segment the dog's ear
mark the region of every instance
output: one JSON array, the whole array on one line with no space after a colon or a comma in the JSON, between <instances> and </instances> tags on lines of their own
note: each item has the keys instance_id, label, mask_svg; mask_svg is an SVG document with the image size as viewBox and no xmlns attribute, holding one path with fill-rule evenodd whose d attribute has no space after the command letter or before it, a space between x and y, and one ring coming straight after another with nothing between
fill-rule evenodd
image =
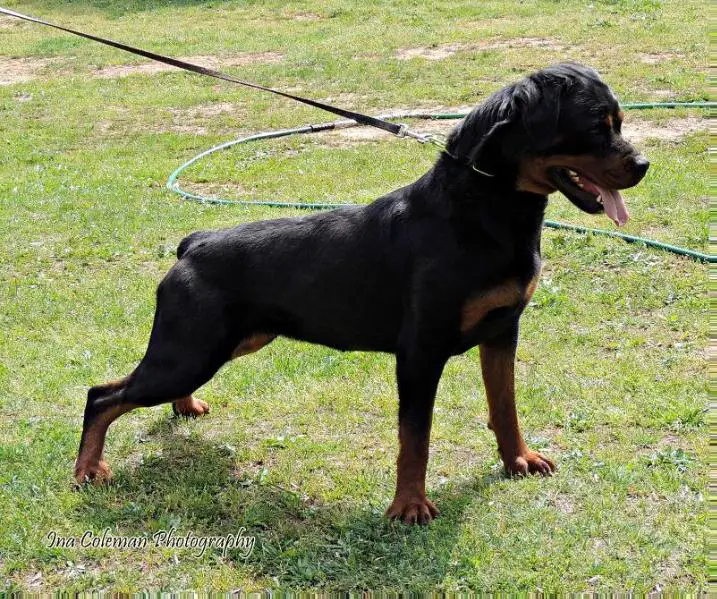
<instances>
[{"instance_id":1,"label":"dog's ear","mask_svg":"<svg viewBox=\"0 0 717 599\"><path fill-rule=\"evenodd\" d=\"M473 147L466 157L468 163L478 168L485 163L484 156L488 153L489 147L494 146L498 141L501 134L509 124L513 122L513 119L505 119L495 123L481 139L479 143Z\"/></svg>"},{"instance_id":2,"label":"dog's ear","mask_svg":"<svg viewBox=\"0 0 717 599\"><path fill-rule=\"evenodd\" d=\"M528 136L532 143L533 150L542 150L553 144L558 132L558 128L561 106L561 98L564 90L562 82L553 80L544 82L534 91L524 98L520 109L523 125Z\"/></svg>"}]
</instances>

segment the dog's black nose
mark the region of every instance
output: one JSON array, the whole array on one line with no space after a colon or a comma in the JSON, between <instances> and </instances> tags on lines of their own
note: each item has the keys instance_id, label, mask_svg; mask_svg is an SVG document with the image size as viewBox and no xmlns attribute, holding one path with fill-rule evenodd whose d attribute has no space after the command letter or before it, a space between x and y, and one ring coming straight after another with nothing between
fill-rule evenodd
<instances>
[{"instance_id":1,"label":"dog's black nose","mask_svg":"<svg viewBox=\"0 0 717 599\"><path fill-rule=\"evenodd\" d=\"M648 169L650 164L648 160L641 155L637 155L634 159L633 168L635 173L641 178L645 175Z\"/></svg>"}]
</instances>

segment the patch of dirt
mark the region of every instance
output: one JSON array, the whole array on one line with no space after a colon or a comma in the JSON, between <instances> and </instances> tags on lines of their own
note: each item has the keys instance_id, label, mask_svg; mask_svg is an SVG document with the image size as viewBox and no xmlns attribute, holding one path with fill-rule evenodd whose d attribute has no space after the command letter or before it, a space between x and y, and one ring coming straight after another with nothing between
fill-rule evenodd
<instances>
[{"instance_id":1,"label":"patch of dirt","mask_svg":"<svg viewBox=\"0 0 717 599\"><path fill-rule=\"evenodd\" d=\"M667 434L659 440L655 447L659 448L672 447L674 446L679 447L683 440L679 436L672 434Z\"/></svg>"},{"instance_id":2,"label":"patch of dirt","mask_svg":"<svg viewBox=\"0 0 717 599\"><path fill-rule=\"evenodd\" d=\"M188 192L208 198L218 198L244 200L252 198L247 198L247 189L242 185L238 183L200 183L189 181L182 181L181 187Z\"/></svg>"},{"instance_id":3,"label":"patch of dirt","mask_svg":"<svg viewBox=\"0 0 717 599\"><path fill-rule=\"evenodd\" d=\"M316 138L329 147L351 147L380 140L385 140L395 138L391 134L372 127L353 127L322 133ZM404 122L413 130L420 133L447 135L461 120L446 120L412 119L407 118ZM456 109L446 108L444 112L464 112L464 108ZM430 111L443 111L442 107ZM398 111L387 110L382 112L389 113Z\"/></svg>"},{"instance_id":4,"label":"patch of dirt","mask_svg":"<svg viewBox=\"0 0 717 599\"><path fill-rule=\"evenodd\" d=\"M555 497L554 502L555 507L563 514L568 515L575 513L575 505L573 500L569 496L562 494L560 494Z\"/></svg>"},{"instance_id":5,"label":"patch of dirt","mask_svg":"<svg viewBox=\"0 0 717 599\"><path fill-rule=\"evenodd\" d=\"M668 89L657 89L649 91L650 97L659 98L657 99L668 101L675 98L675 91Z\"/></svg>"},{"instance_id":6,"label":"patch of dirt","mask_svg":"<svg viewBox=\"0 0 717 599\"><path fill-rule=\"evenodd\" d=\"M162 131L169 131L183 133L192 133L200 135L206 134L209 130L207 126L208 122L224 114L228 114L238 119L243 118L246 113L246 109L237 104L225 102L218 102L201 105L186 109L168 109L172 116L172 123L164 127ZM236 134L236 129L227 133L231 135Z\"/></svg>"},{"instance_id":7,"label":"patch of dirt","mask_svg":"<svg viewBox=\"0 0 717 599\"><path fill-rule=\"evenodd\" d=\"M322 16L316 13L309 12L303 11L296 11L288 14L289 18L296 21L314 21L319 20L323 18Z\"/></svg>"},{"instance_id":8,"label":"patch of dirt","mask_svg":"<svg viewBox=\"0 0 717 599\"><path fill-rule=\"evenodd\" d=\"M149 125L120 119L108 119L99 121L93 126L96 133L106 136L122 137L129 134L142 133L152 133L156 134L171 133L180 133L204 136L209 133L207 128L200 125L184 123L165 123Z\"/></svg>"},{"instance_id":9,"label":"patch of dirt","mask_svg":"<svg viewBox=\"0 0 717 599\"><path fill-rule=\"evenodd\" d=\"M342 92L335 95L320 98L319 101L328 104L333 104L341 107L352 108L356 108L366 104L366 103L371 97L366 94L359 94L348 92ZM297 89L290 92L299 95L307 95L311 94L311 90L307 89Z\"/></svg>"},{"instance_id":10,"label":"patch of dirt","mask_svg":"<svg viewBox=\"0 0 717 599\"><path fill-rule=\"evenodd\" d=\"M182 57L178 59L209 68L218 69L223 67L244 66L256 63L268 64L280 62L284 57L281 53L269 51L265 52L245 52L223 57L211 56L196 56ZM169 65L153 62L135 65L118 65L99 68L92 71L93 76L101 78L116 78L129 76L137 74L154 74L177 69Z\"/></svg>"},{"instance_id":11,"label":"patch of dirt","mask_svg":"<svg viewBox=\"0 0 717 599\"><path fill-rule=\"evenodd\" d=\"M422 58L428 60L441 60L449 57L453 55L458 51L467 47L467 45L459 44L446 44L433 47L421 47L400 49L396 52L395 57L400 60L409 60L415 58Z\"/></svg>"},{"instance_id":12,"label":"patch of dirt","mask_svg":"<svg viewBox=\"0 0 717 599\"><path fill-rule=\"evenodd\" d=\"M40 75L47 66L54 63L61 62L66 59L60 58L9 58L0 56L0 85L10 85L27 82Z\"/></svg>"},{"instance_id":13,"label":"patch of dirt","mask_svg":"<svg viewBox=\"0 0 717 599\"><path fill-rule=\"evenodd\" d=\"M183 133L201 136L207 135L208 131L207 128L202 126L189 124L176 124L176 123L161 129L162 132L167 132Z\"/></svg>"},{"instance_id":14,"label":"patch of dirt","mask_svg":"<svg viewBox=\"0 0 717 599\"><path fill-rule=\"evenodd\" d=\"M422 58L428 60L441 60L449 57L460 51L476 51L521 48L532 48L558 51L564 48L563 44L551 38L521 37L507 40L488 40L476 43L463 43L445 44L427 47L404 48L397 51L395 57L400 60L409 60L415 58Z\"/></svg>"},{"instance_id":15,"label":"patch of dirt","mask_svg":"<svg viewBox=\"0 0 717 599\"><path fill-rule=\"evenodd\" d=\"M670 60L682 58L684 56L678 53L664 52L658 52L652 53L638 53L637 55L640 61L645 64L659 64Z\"/></svg>"},{"instance_id":16,"label":"patch of dirt","mask_svg":"<svg viewBox=\"0 0 717 599\"><path fill-rule=\"evenodd\" d=\"M320 133L315 139L319 140L324 145L330 147L351 147L379 140L386 140L392 137L390 133L371 127L354 127L346 129L341 129L324 133Z\"/></svg>"},{"instance_id":17,"label":"patch of dirt","mask_svg":"<svg viewBox=\"0 0 717 599\"><path fill-rule=\"evenodd\" d=\"M515 39L490 41L483 43L479 43L477 47L479 49L524 48L536 48L555 51L559 51L564 49L565 45L553 38L525 37L513 38Z\"/></svg>"},{"instance_id":18,"label":"patch of dirt","mask_svg":"<svg viewBox=\"0 0 717 599\"><path fill-rule=\"evenodd\" d=\"M64 62L73 59L68 57L45 58L12 58L0 56L0 85L9 85L28 82L42 75L44 69L54 63ZM218 69L226 67L237 67L258 63L267 64L280 62L285 57L281 54L276 52L246 52L224 57L206 56L199 56L181 57L182 60L210 68ZM129 65L120 65L97 68L91 71L92 75L99 78L117 78L140 74L150 75L177 69L165 64L153 62L148 62L143 64Z\"/></svg>"},{"instance_id":19,"label":"patch of dirt","mask_svg":"<svg viewBox=\"0 0 717 599\"><path fill-rule=\"evenodd\" d=\"M412 119L408 121L410 128L420 133L439 134L448 135L458 124L462 122L462 119L438 120Z\"/></svg>"},{"instance_id":20,"label":"patch of dirt","mask_svg":"<svg viewBox=\"0 0 717 599\"><path fill-rule=\"evenodd\" d=\"M704 131L708 129L708 124L706 120L695 117L688 117L671 119L659 124L645 120L629 120L623 124L623 133L626 138L634 143L638 143L650 138L655 138L662 141L677 142L686 136L699 131Z\"/></svg>"},{"instance_id":21,"label":"patch of dirt","mask_svg":"<svg viewBox=\"0 0 717 599\"><path fill-rule=\"evenodd\" d=\"M17 27L21 27L25 24L19 19L7 16L0 16L0 30L6 30L13 29Z\"/></svg>"},{"instance_id":22,"label":"patch of dirt","mask_svg":"<svg viewBox=\"0 0 717 599\"><path fill-rule=\"evenodd\" d=\"M170 109L170 112L179 120L187 120L206 119L218 116L225 113L234 114L245 110L239 105L227 102L217 102L215 103L205 104L187 109Z\"/></svg>"},{"instance_id":23,"label":"patch of dirt","mask_svg":"<svg viewBox=\"0 0 717 599\"><path fill-rule=\"evenodd\" d=\"M171 132L198 135L205 135L212 133L223 135L239 135L240 128L222 129L211 128L212 119L224 114L229 114L239 120L245 115L246 110L241 105L224 102L204 104L189 108L181 108L157 109L156 113L161 115L161 119L153 124L142 123L127 118L127 109L120 107L113 107L114 113L111 117L97 122L94 126L96 132L103 135L121 135L138 132L167 133Z\"/></svg>"},{"instance_id":24,"label":"patch of dirt","mask_svg":"<svg viewBox=\"0 0 717 599\"><path fill-rule=\"evenodd\" d=\"M681 449L687 452L691 451L692 449L687 441L676 434L667 434L653 442L637 447L635 453L637 456L648 457L658 452L673 449Z\"/></svg>"},{"instance_id":25,"label":"patch of dirt","mask_svg":"<svg viewBox=\"0 0 717 599\"><path fill-rule=\"evenodd\" d=\"M43 577L42 572L39 571L32 574L28 574L25 579L26 585L32 588L36 588L42 586L43 582Z\"/></svg>"}]
</instances>

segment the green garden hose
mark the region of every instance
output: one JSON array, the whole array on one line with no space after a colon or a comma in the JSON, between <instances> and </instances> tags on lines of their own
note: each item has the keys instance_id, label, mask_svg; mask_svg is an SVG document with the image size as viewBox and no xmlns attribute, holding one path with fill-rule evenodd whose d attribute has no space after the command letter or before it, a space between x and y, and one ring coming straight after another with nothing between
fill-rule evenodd
<instances>
[{"instance_id":1,"label":"green garden hose","mask_svg":"<svg viewBox=\"0 0 717 599\"><path fill-rule=\"evenodd\" d=\"M275 131L264 132L220 144L202 152L180 166L171 173L166 185L169 190L178 194L186 200L210 204L253 206L315 210L331 209L352 204L326 203L297 203L263 200L252 201L248 200L231 200L219 198L209 198L183 190L179 185L178 179L182 172L195 163L214 153L241 144L302 134L307 134L358 126L355 121L342 120L333 122ZM717 262L717 256L711 255L645 238L607 230L591 228L548 220L543 224L547 227L584 233L608 236L689 257L698 261L710 263ZM414 111L381 115L381 119L392 120L410 118L432 120L451 120L464 118L467 113L441 113ZM717 102L694 102L690 103L672 102L662 103L636 103L623 105L623 109L682 108L716 108Z\"/></svg>"}]
</instances>

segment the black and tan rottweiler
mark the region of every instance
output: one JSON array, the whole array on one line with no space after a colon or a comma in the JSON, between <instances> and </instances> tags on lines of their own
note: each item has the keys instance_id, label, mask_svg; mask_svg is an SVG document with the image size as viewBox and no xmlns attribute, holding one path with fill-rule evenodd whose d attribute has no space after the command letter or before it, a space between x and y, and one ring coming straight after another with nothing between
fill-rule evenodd
<instances>
[{"instance_id":1,"label":"black and tan rottweiler","mask_svg":"<svg viewBox=\"0 0 717 599\"><path fill-rule=\"evenodd\" d=\"M514 369L519 319L537 284L541 267L540 238L547 196L558 189L585 213L604 212L620 226L629 218L619 190L638 184L650 165L621 135L622 112L615 97L594 70L575 64L559 64L531 75L498 92L476 107L452 132L434 167L415 182L363 206L350 206L308 216L247 223L234 228L190 234L178 246L178 260L159 285L153 328L144 358L129 377L89 389L75 474L78 482L107 480L112 474L103 459L106 430L117 417L133 409L172 402L178 414L201 415L209 406L191 395L231 359L259 350L280 335L343 350L377 351L395 354L399 404L399 449L396 493L386 515L410 523L428 523L439 513L424 492L434 397L446 360L478 345L489 410L489 427L495 432L498 448L508 474L550 474L555 468L551 460L527 447L520 433L515 404Z\"/></svg>"}]
</instances>

